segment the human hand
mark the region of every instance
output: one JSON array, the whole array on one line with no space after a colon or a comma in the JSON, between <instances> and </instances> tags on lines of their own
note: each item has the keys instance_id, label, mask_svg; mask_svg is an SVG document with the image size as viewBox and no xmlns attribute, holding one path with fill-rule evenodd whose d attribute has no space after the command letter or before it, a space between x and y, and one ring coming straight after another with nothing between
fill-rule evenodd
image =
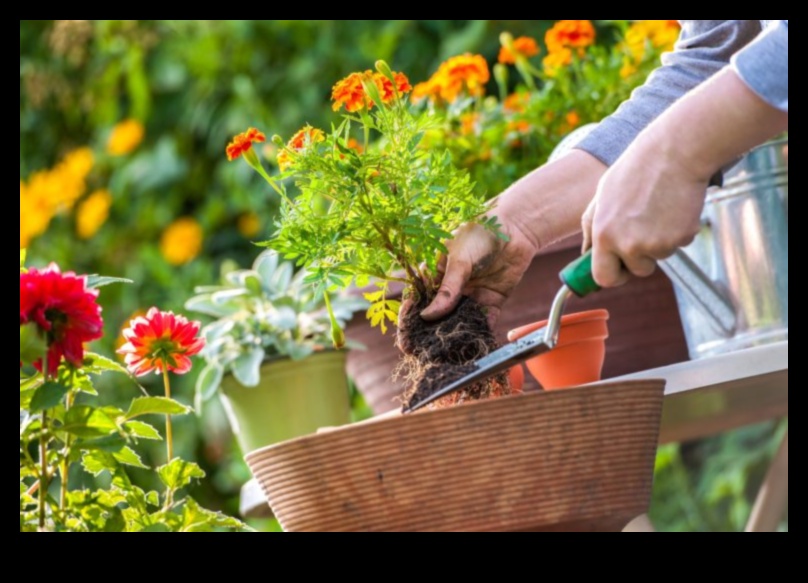
<instances>
[{"instance_id":1,"label":"human hand","mask_svg":"<svg viewBox=\"0 0 808 583\"><path fill-rule=\"evenodd\" d=\"M433 302L421 314L426 321L433 321L445 317L455 309L463 296L467 296L475 300L487 311L489 324L493 329L498 319L503 305L522 278L539 249L533 241L514 224L506 222L501 225L502 233L508 237L506 242L478 224L465 225L455 234L455 238L447 243L449 255L442 258L439 264L439 275L442 279L440 288Z\"/></svg>"},{"instance_id":2,"label":"human hand","mask_svg":"<svg viewBox=\"0 0 808 583\"><path fill-rule=\"evenodd\" d=\"M628 281L631 276L648 277L656 271L657 261L669 257L679 248L689 245L698 234L708 181L678 161L675 155L663 155L642 141L629 149L619 161L604 175L595 198L583 216L584 252L593 246L593 275L598 284L605 288L620 286Z\"/></svg>"},{"instance_id":3,"label":"human hand","mask_svg":"<svg viewBox=\"0 0 808 583\"><path fill-rule=\"evenodd\" d=\"M681 99L644 130L619 161L605 175L599 186L595 201L583 217L585 243L593 246L593 270L596 281L605 288L623 284L630 275L647 276L654 272L656 260L666 258L679 247L689 244L698 232L700 215L709 179L722 167L758 145L788 129L788 113L771 106L750 89L732 68L727 68Z\"/></svg>"},{"instance_id":4,"label":"human hand","mask_svg":"<svg viewBox=\"0 0 808 583\"><path fill-rule=\"evenodd\" d=\"M585 152L574 150L564 157L535 171L517 183L501 196L491 214L496 216L508 241L503 241L484 228L477 226L467 226L459 230L454 240L448 242L449 255L441 260L439 267L442 285L432 304L421 314L423 318L430 321L439 319L451 313L464 295L471 297L488 310L489 324L494 326L508 297L519 283L535 255L545 246L576 233L579 229L581 214L593 198L598 182L607 168L604 164Z\"/></svg>"}]
</instances>

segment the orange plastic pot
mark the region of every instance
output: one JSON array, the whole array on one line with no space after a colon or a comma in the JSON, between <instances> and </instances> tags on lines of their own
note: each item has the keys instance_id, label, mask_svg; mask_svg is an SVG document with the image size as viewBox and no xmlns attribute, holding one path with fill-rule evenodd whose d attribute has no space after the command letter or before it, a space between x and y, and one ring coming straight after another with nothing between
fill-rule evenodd
<instances>
[{"instance_id":1,"label":"orange plastic pot","mask_svg":"<svg viewBox=\"0 0 808 583\"><path fill-rule=\"evenodd\" d=\"M596 310L563 316L558 346L551 351L525 362L529 372L545 390L554 390L583 385L601 380L606 351L605 342L609 335L608 326L609 312L605 310ZM546 326L547 322L543 321L513 330L509 335L510 340L514 341Z\"/></svg>"},{"instance_id":2,"label":"orange plastic pot","mask_svg":"<svg viewBox=\"0 0 808 583\"><path fill-rule=\"evenodd\" d=\"M511 394L522 394L524 389L525 379L525 373L522 365L517 365L509 370L508 375L511 387Z\"/></svg>"}]
</instances>

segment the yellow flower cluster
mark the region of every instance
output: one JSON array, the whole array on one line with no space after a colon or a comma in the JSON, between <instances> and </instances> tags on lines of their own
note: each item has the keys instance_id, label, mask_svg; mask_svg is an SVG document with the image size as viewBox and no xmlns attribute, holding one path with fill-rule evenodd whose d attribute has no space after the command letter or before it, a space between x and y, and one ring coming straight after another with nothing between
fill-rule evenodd
<instances>
[{"instance_id":1,"label":"yellow flower cluster","mask_svg":"<svg viewBox=\"0 0 808 583\"><path fill-rule=\"evenodd\" d=\"M79 206L76 213L76 230L79 237L85 240L91 239L107 221L112 203L112 194L107 190L99 190L94 192L85 200Z\"/></svg>"},{"instance_id":2,"label":"yellow flower cluster","mask_svg":"<svg viewBox=\"0 0 808 583\"><path fill-rule=\"evenodd\" d=\"M26 248L33 239L45 233L52 219L57 213L70 210L86 191L86 179L93 167L94 160L92 151L88 148L80 148L70 153L52 169L38 172L32 175L27 182L20 181L20 248Z\"/></svg>"},{"instance_id":3,"label":"yellow flower cluster","mask_svg":"<svg viewBox=\"0 0 808 583\"><path fill-rule=\"evenodd\" d=\"M160 244L161 253L166 261L171 265L178 266L188 264L199 255L202 250L203 242L203 230L197 221L190 217L186 217L177 220L168 227L163 233Z\"/></svg>"},{"instance_id":4,"label":"yellow flower cluster","mask_svg":"<svg viewBox=\"0 0 808 583\"><path fill-rule=\"evenodd\" d=\"M138 120L128 119L117 124L113 129L109 137L107 144L107 152L113 156L121 156L126 155L134 151L141 143L145 135L145 128Z\"/></svg>"},{"instance_id":5,"label":"yellow flower cluster","mask_svg":"<svg viewBox=\"0 0 808 583\"><path fill-rule=\"evenodd\" d=\"M640 20L633 24L626 33L624 47L627 54L621 73L622 78L626 78L634 74L638 69L638 65L645 59L648 49L652 48L660 52L667 52L673 50L680 33L680 26L677 20Z\"/></svg>"}]
</instances>

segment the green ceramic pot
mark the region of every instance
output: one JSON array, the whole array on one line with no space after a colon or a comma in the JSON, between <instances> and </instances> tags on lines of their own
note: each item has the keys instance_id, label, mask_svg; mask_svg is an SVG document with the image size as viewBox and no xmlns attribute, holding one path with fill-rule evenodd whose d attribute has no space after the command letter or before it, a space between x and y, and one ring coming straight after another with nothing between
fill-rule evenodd
<instances>
[{"instance_id":1,"label":"green ceramic pot","mask_svg":"<svg viewBox=\"0 0 808 583\"><path fill-rule=\"evenodd\" d=\"M345 372L346 352L325 352L300 361L293 361L288 359L266 362L262 368L260 385L253 388L244 387L230 375L224 379L220 395L232 427L244 454L252 452L274 444L317 432L319 428L345 425L350 422L350 404L349 391Z\"/></svg>"}]
</instances>

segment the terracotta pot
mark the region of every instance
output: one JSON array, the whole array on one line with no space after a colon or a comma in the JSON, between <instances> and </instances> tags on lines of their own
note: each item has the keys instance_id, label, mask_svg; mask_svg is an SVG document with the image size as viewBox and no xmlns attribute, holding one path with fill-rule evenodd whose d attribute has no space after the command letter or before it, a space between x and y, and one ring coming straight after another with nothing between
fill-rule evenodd
<instances>
[{"instance_id":1,"label":"terracotta pot","mask_svg":"<svg viewBox=\"0 0 808 583\"><path fill-rule=\"evenodd\" d=\"M274 446L247 456L247 461L284 529L291 532L330 531L619 531L649 508L665 381L643 381L513 396L346 427Z\"/></svg>"},{"instance_id":2,"label":"terracotta pot","mask_svg":"<svg viewBox=\"0 0 808 583\"><path fill-rule=\"evenodd\" d=\"M610 338L607 344L603 377L607 379L689 360L687 346L672 285L665 275L659 271L650 278L634 281L623 287L603 291L582 300L573 297L568 306L569 312L606 308L610 313ZM348 358L348 373L375 412L379 414L397 409L401 405L397 400L404 388L390 378L400 359L392 336L383 336L376 330L371 330L362 314L358 314L347 329L348 337L369 347L367 351L353 351ZM498 324L497 335L503 343L509 331L529 323L544 319L548 316L551 304L560 286L558 273L580 255L580 240L571 239L545 251L535 260L506 305ZM529 392L541 388L531 375L525 379L524 391Z\"/></svg>"},{"instance_id":3,"label":"terracotta pot","mask_svg":"<svg viewBox=\"0 0 808 583\"><path fill-rule=\"evenodd\" d=\"M563 316L558 344L554 350L526 362L527 368L540 385L546 390L554 390L592 383L601 380L606 353L606 340L609 336L608 325L609 313L604 309L585 312ZM516 329L509 334L510 340L517 340L546 326L547 320Z\"/></svg>"},{"instance_id":4,"label":"terracotta pot","mask_svg":"<svg viewBox=\"0 0 808 583\"><path fill-rule=\"evenodd\" d=\"M524 393L525 376L524 367L521 365L517 365L509 370L509 379L511 387L511 393L516 395Z\"/></svg>"}]
</instances>

